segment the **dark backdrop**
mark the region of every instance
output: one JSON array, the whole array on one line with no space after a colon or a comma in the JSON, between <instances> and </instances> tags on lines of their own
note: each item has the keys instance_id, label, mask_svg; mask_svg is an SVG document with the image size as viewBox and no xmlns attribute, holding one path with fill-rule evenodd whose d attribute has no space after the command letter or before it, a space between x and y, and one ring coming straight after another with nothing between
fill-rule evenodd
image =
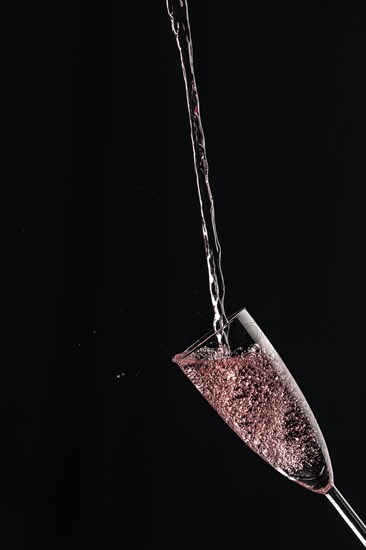
<instances>
[{"instance_id":1,"label":"dark backdrop","mask_svg":"<svg viewBox=\"0 0 366 550\"><path fill-rule=\"evenodd\" d=\"M11 376L3 387L7 427L13 442L3 444L10 468L4 470L4 481L11 482L6 504L13 522L10 548L113 550L163 548L189 550L294 549L357 549L361 545L325 499L286 480L250 451L207 404L170 359L209 329L212 320L181 67L164 2L50 2L47 9L15 2L6 9L5 77L9 96L4 104L10 123L6 130L8 173L6 178L4 266L8 357L2 372ZM249 2L217 3L204 0L189 3L196 69L227 291L226 312L246 306L284 358L307 397L328 442L338 487L365 518L364 487L365 363L364 358L365 310L365 51L366 7L363 0L343 2Z\"/></svg>"}]
</instances>

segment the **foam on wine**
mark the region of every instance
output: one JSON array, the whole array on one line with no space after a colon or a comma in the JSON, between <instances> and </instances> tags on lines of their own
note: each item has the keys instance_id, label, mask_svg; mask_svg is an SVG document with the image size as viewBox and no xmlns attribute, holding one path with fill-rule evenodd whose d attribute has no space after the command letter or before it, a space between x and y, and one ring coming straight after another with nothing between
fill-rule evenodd
<instances>
[{"instance_id":1,"label":"foam on wine","mask_svg":"<svg viewBox=\"0 0 366 550\"><path fill-rule=\"evenodd\" d=\"M333 484L332 469L325 442L313 414L300 390L278 355L267 352L255 344L250 351L234 356L217 356L217 350L205 347L187 356L178 353L173 359L201 393L226 422L249 447L279 471L293 480L314 491L324 493L328 491Z\"/></svg>"}]
</instances>

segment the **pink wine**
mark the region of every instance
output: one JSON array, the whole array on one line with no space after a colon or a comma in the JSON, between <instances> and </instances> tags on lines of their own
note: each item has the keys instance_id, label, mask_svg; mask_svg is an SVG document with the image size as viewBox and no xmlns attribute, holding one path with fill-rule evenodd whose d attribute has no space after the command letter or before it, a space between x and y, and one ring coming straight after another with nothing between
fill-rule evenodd
<instances>
[{"instance_id":1,"label":"pink wine","mask_svg":"<svg viewBox=\"0 0 366 550\"><path fill-rule=\"evenodd\" d=\"M333 482L332 469L325 442L312 412L299 388L279 356L274 353L269 354L255 344L249 352L235 356L217 357L217 351L206 347L188 355L178 354L173 359L205 398L226 422L248 446L277 470L303 486L316 492L325 493L329 490Z\"/></svg>"}]
</instances>

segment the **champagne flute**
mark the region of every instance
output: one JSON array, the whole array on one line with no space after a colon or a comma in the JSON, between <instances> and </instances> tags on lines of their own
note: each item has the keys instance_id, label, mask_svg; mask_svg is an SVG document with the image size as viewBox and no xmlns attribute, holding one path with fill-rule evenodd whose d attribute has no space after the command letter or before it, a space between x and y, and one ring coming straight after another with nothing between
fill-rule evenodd
<instances>
[{"instance_id":1,"label":"champagne flute","mask_svg":"<svg viewBox=\"0 0 366 550\"><path fill-rule=\"evenodd\" d=\"M336 487L330 458L324 438L313 413L299 387L279 355L245 308L230 317L224 327L229 347L222 346L215 331L210 332L182 353L176 355L173 360L223 419L250 448L279 472L291 480L312 491L326 496L366 548L366 527Z\"/></svg>"}]
</instances>

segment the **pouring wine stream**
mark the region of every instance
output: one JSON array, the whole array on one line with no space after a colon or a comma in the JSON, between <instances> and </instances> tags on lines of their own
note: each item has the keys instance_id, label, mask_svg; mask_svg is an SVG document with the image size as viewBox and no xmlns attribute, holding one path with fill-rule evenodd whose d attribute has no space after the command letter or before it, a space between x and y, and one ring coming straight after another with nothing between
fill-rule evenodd
<instances>
[{"instance_id":1,"label":"pouring wine stream","mask_svg":"<svg viewBox=\"0 0 366 550\"><path fill-rule=\"evenodd\" d=\"M182 68L184 79L189 116L196 178L200 208L203 235L208 271L210 295L214 313L213 327L216 333L220 347L227 350L228 345L224 325L227 321L224 306L225 287L221 264L221 249L216 229L214 203L209 181L209 172L204 133L202 124L199 99L194 71L193 58L193 50L190 29L187 4L182 1L173 1L167 0L167 7L171 19L172 29L175 35L180 54Z\"/></svg>"},{"instance_id":2,"label":"pouring wine stream","mask_svg":"<svg viewBox=\"0 0 366 550\"><path fill-rule=\"evenodd\" d=\"M209 182L206 148L193 62L193 52L187 0L165 0L180 54L190 122L191 136L204 242L208 271L211 300L214 312L213 331L210 336L215 343L214 347L206 346L209 340L207 336L174 359L200 392L227 423L249 447L287 477L308 488L326 496L366 548L366 526L334 485L331 464L324 440L314 416L300 390L271 344L245 310L227 320L224 308L225 288L221 265L221 250L216 229L214 203ZM234 350L229 337L230 324L241 322L245 345ZM276 434L267 426L277 419L278 427ZM318 468L315 478L309 477L309 468ZM253 386L253 371L257 377L257 385ZM253 327L258 331L259 336L254 336ZM274 410L277 414L268 422ZM305 472L308 477L301 477Z\"/></svg>"}]
</instances>

